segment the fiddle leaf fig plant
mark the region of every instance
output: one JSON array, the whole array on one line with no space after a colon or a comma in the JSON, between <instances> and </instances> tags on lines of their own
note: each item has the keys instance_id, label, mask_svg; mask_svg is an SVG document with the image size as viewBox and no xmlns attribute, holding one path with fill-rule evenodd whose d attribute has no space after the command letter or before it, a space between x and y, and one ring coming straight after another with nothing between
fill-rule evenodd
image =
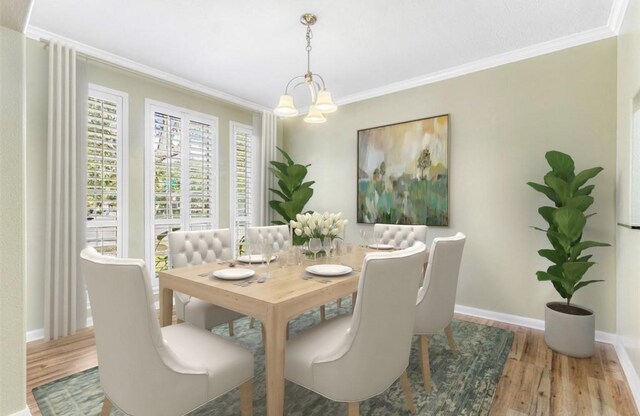
<instances>
[{"instance_id":1,"label":"fiddle leaf fig plant","mask_svg":"<svg viewBox=\"0 0 640 416\"><path fill-rule=\"evenodd\" d=\"M278 196L282 200L271 200L269 203L270 207L276 211L285 221L277 220L271 222L277 225L290 224L290 221L296 219L296 215L302 213L304 207L313 195L313 190L311 187L316 181L303 181L308 173L307 169L309 165L304 165L296 164L287 153L277 146L277 150L281 153L286 162L271 161L270 171L275 175L278 180L278 186L280 189L269 188L271 192ZM294 235L294 244L300 244L298 237Z\"/></svg>"},{"instance_id":2,"label":"fiddle leaf fig plant","mask_svg":"<svg viewBox=\"0 0 640 416\"><path fill-rule=\"evenodd\" d=\"M591 261L592 254L582 255L585 250L595 247L609 246L609 244L589 240L583 241L583 232L589 217L596 213L585 214L586 210L593 204L594 200L590 195L595 186L585 184L602 171L603 167L596 167L584 170L576 174L574 160L568 155L558 151L548 151L545 156L551 170L543 177L544 184L529 182L527 184L550 199L554 206L542 206L537 210L549 226L546 230L538 227L531 227L537 230L545 232L552 248L539 250L538 254L554 263L545 271L536 272L538 281L551 281L556 290L569 306L574 293L584 286L604 280L582 280L586 272L596 263Z\"/></svg>"}]
</instances>

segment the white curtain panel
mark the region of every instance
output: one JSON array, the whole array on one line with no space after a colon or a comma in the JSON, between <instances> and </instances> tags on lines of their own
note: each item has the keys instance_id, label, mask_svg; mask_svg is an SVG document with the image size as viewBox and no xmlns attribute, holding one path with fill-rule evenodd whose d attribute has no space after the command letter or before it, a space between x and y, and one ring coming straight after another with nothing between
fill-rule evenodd
<instances>
[{"instance_id":1,"label":"white curtain panel","mask_svg":"<svg viewBox=\"0 0 640 416\"><path fill-rule=\"evenodd\" d=\"M272 113L263 111L262 116L261 159L260 202L260 208L261 212L260 217L261 225L271 225L275 217L273 209L269 206L269 202L274 196L268 188L276 188L276 180L274 175L269 169L271 161L278 160L278 153L276 148L277 140L277 117Z\"/></svg>"},{"instance_id":2,"label":"white curtain panel","mask_svg":"<svg viewBox=\"0 0 640 416\"><path fill-rule=\"evenodd\" d=\"M86 318L86 298L84 284L79 276L79 253L84 245L84 177L81 163L84 158L83 146L79 146L79 137L84 137L83 121L86 110L86 79L80 82L81 88L77 88L77 70L75 49L52 40L49 44L49 89L47 165L47 204L44 211L46 216L45 245L45 267L44 332L46 341L75 333L77 329L85 326Z\"/></svg>"}]
</instances>

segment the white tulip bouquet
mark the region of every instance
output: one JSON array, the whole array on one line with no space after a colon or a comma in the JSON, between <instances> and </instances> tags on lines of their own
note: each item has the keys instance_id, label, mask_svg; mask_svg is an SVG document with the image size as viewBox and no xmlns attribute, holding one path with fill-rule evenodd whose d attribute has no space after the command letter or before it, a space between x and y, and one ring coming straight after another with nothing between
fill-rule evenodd
<instances>
[{"instance_id":1,"label":"white tulip bouquet","mask_svg":"<svg viewBox=\"0 0 640 416\"><path fill-rule=\"evenodd\" d=\"M341 238L348 220L342 218L342 213L335 214L326 212L323 214L316 212L302 214L297 214L296 219L290 221L292 232L302 240L307 243L310 238L320 238L329 237L332 239Z\"/></svg>"}]
</instances>

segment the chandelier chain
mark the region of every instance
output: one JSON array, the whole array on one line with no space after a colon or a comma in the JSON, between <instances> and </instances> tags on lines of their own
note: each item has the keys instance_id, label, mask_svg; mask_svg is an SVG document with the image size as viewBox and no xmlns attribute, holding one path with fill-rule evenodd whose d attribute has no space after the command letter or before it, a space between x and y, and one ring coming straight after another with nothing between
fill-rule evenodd
<instances>
[{"instance_id":1,"label":"chandelier chain","mask_svg":"<svg viewBox=\"0 0 640 416\"><path fill-rule=\"evenodd\" d=\"M307 54L307 73L310 73L310 53L312 49L311 42L311 38L312 40L313 36L310 25L307 25L306 36L306 40L307 44L305 50L306 48Z\"/></svg>"}]
</instances>

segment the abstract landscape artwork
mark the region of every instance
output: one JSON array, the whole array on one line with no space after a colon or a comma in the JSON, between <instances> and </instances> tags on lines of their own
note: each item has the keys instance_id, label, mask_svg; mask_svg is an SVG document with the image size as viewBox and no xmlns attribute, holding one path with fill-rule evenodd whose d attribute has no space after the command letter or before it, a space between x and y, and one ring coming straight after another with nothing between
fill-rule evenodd
<instances>
[{"instance_id":1,"label":"abstract landscape artwork","mask_svg":"<svg viewBox=\"0 0 640 416\"><path fill-rule=\"evenodd\" d=\"M357 217L358 223L413 224L415 225L444 226L449 225L448 204L448 176L449 114L435 117L361 130L358 131L358 162Z\"/></svg>"}]
</instances>

